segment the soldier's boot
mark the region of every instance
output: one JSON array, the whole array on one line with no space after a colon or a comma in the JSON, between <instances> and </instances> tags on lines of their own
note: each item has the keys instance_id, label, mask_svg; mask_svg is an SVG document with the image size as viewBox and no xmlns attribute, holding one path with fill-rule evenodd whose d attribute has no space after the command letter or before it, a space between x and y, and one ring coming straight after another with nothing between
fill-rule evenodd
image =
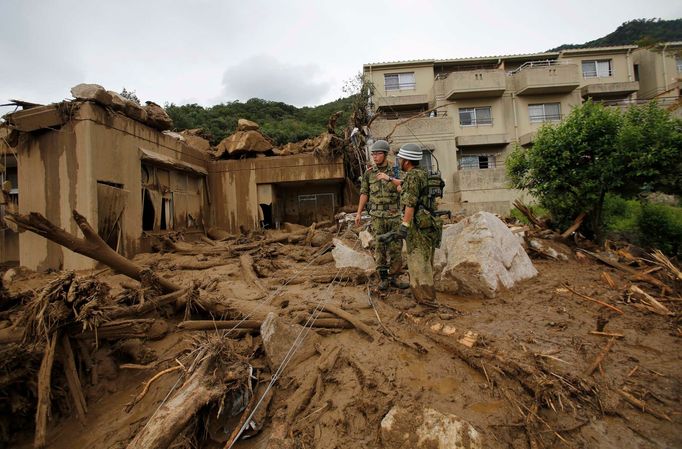
<instances>
[{"instance_id":1,"label":"soldier's boot","mask_svg":"<svg viewBox=\"0 0 682 449\"><path fill-rule=\"evenodd\" d=\"M407 289L410 287L409 283L404 282L400 280L397 276L390 276L389 282L392 287L399 289Z\"/></svg>"},{"instance_id":2,"label":"soldier's boot","mask_svg":"<svg viewBox=\"0 0 682 449\"><path fill-rule=\"evenodd\" d=\"M380 281L378 289L381 291L387 291L389 287L389 283L388 270L380 269L382 270L378 270L379 275L380 277Z\"/></svg>"}]
</instances>

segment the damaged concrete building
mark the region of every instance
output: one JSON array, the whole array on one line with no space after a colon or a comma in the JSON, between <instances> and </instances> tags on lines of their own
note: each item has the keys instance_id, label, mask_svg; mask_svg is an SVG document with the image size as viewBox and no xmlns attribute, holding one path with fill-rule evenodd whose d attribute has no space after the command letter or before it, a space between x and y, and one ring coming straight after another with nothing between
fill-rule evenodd
<instances>
[{"instance_id":1,"label":"damaged concrete building","mask_svg":"<svg viewBox=\"0 0 682 449\"><path fill-rule=\"evenodd\" d=\"M141 119L96 101L77 100L42 106L24 104L24 109L4 116L7 122L0 134L0 155L3 159L4 185L20 213L38 212L68 232L77 234L78 229L70 213L75 209L86 217L110 246L126 257L149 250L156 236L179 231L189 238L205 233L212 226L236 233L265 226L275 227L285 221L304 224L333 218L336 208L344 204L344 168L342 158L328 158L309 153L282 156L246 157L240 159L216 160L211 153L195 147L176 133L164 132ZM29 232L17 233L5 224L0 233L0 262L14 261L33 270L94 268L95 262ZM0 206L1 211L13 205Z\"/></svg>"}]
</instances>

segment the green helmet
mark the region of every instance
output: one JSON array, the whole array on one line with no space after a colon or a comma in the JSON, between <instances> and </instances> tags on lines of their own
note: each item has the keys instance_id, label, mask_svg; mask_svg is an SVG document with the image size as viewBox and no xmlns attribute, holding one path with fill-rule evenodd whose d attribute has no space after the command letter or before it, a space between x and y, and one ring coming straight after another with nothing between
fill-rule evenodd
<instances>
[{"instance_id":1,"label":"green helmet","mask_svg":"<svg viewBox=\"0 0 682 449\"><path fill-rule=\"evenodd\" d=\"M389 143L387 141L383 140L376 140L371 147L371 152L381 152L388 153L390 149Z\"/></svg>"}]
</instances>

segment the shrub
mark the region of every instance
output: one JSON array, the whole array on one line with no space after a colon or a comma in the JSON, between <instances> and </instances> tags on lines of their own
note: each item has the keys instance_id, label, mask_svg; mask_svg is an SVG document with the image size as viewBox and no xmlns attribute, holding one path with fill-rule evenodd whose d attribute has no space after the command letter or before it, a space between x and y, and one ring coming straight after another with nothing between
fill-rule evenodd
<instances>
[{"instance_id":1,"label":"shrub","mask_svg":"<svg viewBox=\"0 0 682 449\"><path fill-rule=\"evenodd\" d=\"M638 215L637 222L640 243L649 248L656 248L673 257L682 255L682 208L662 205L646 203L642 205L640 214Z\"/></svg>"}]
</instances>

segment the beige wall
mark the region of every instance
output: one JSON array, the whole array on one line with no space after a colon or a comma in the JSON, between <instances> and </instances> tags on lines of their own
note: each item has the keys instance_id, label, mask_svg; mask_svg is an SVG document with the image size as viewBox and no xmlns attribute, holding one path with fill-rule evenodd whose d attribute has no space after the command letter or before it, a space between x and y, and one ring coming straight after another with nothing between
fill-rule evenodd
<instances>
[{"instance_id":1,"label":"beige wall","mask_svg":"<svg viewBox=\"0 0 682 449\"><path fill-rule=\"evenodd\" d=\"M211 212L213 225L234 232L239 232L240 226L246 229L255 229L259 227L260 210L259 199L273 195L272 185L282 183L325 181L336 181L341 184L344 179L344 171L342 159L329 160L318 158L311 153L291 156L278 156L232 160L211 161L209 167L209 182L211 194Z\"/></svg>"},{"instance_id":2,"label":"beige wall","mask_svg":"<svg viewBox=\"0 0 682 449\"><path fill-rule=\"evenodd\" d=\"M563 55L559 58L564 61L569 61L575 63L579 72L580 85L596 84L616 82L623 82L634 81L634 79L631 56L626 53L598 53L598 54L574 56L575 55L565 56ZM595 60L611 60L611 65L612 75L609 77L604 77L584 78L582 71L582 61L593 61Z\"/></svg>"},{"instance_id":3,"label":"beige wall","mask_svg":"<svg viewBox=\"0 0 682 449\"><path fill-rule=\"evenodd\" d=\"M676 62L676 55L682 55L682 46L665 47L665 51L661 45L653 49L637 49L633 55L633 62L639 66L639 76L640 88L637 96L642 99L650 99L658 95L665 96L675 96L679 95L679 83L682 78L682 73L677 71Z\"/></svg>"},{"instance_id":4,"label":"beige wall","mask_svg":"<svg viewBox=\"0 0 682 449\"><path fill-rule=\"evenodd\" d=\"M142 250L141 148L196 165L207 166L202 154L180 142L129 118L109 112L95 105L83 102L73 118L57 130L25 135L17 150L19 155L20 213L40 212L57 225L74 234L80 233L71 216L71 210L75 209L87 218L94 228L98 222L97 181L120 184L128 193L125 209L122 216L122 253L129 257ZM95 267L94 261L74 253L29 232L20 233L20 261L22 265L38 270L50 268L83 269ZM204 194L202 185L197 185L193 194L179 199L181 203L194 202L189 208L201 218Z\"/></svg>"},{"instance_id":5,"label":"beige wall","mask_svg":"<svg viewBox=\"0 0 682 449\"><path fill-rule=\"evenodd\" d=\"M365 70L365 74L374 85L375 89L375 95L382 97L398 96L417 95L431 95L432 91L434 76L433 66L429 64L425 66L413 66L401 68L399 67L382 67L376 68L372 67ZM395 90L385 91L384 76L386 74L406 73L407 72L414 72L415 76L415 89Z\"/></svg>"}]
</instances>

